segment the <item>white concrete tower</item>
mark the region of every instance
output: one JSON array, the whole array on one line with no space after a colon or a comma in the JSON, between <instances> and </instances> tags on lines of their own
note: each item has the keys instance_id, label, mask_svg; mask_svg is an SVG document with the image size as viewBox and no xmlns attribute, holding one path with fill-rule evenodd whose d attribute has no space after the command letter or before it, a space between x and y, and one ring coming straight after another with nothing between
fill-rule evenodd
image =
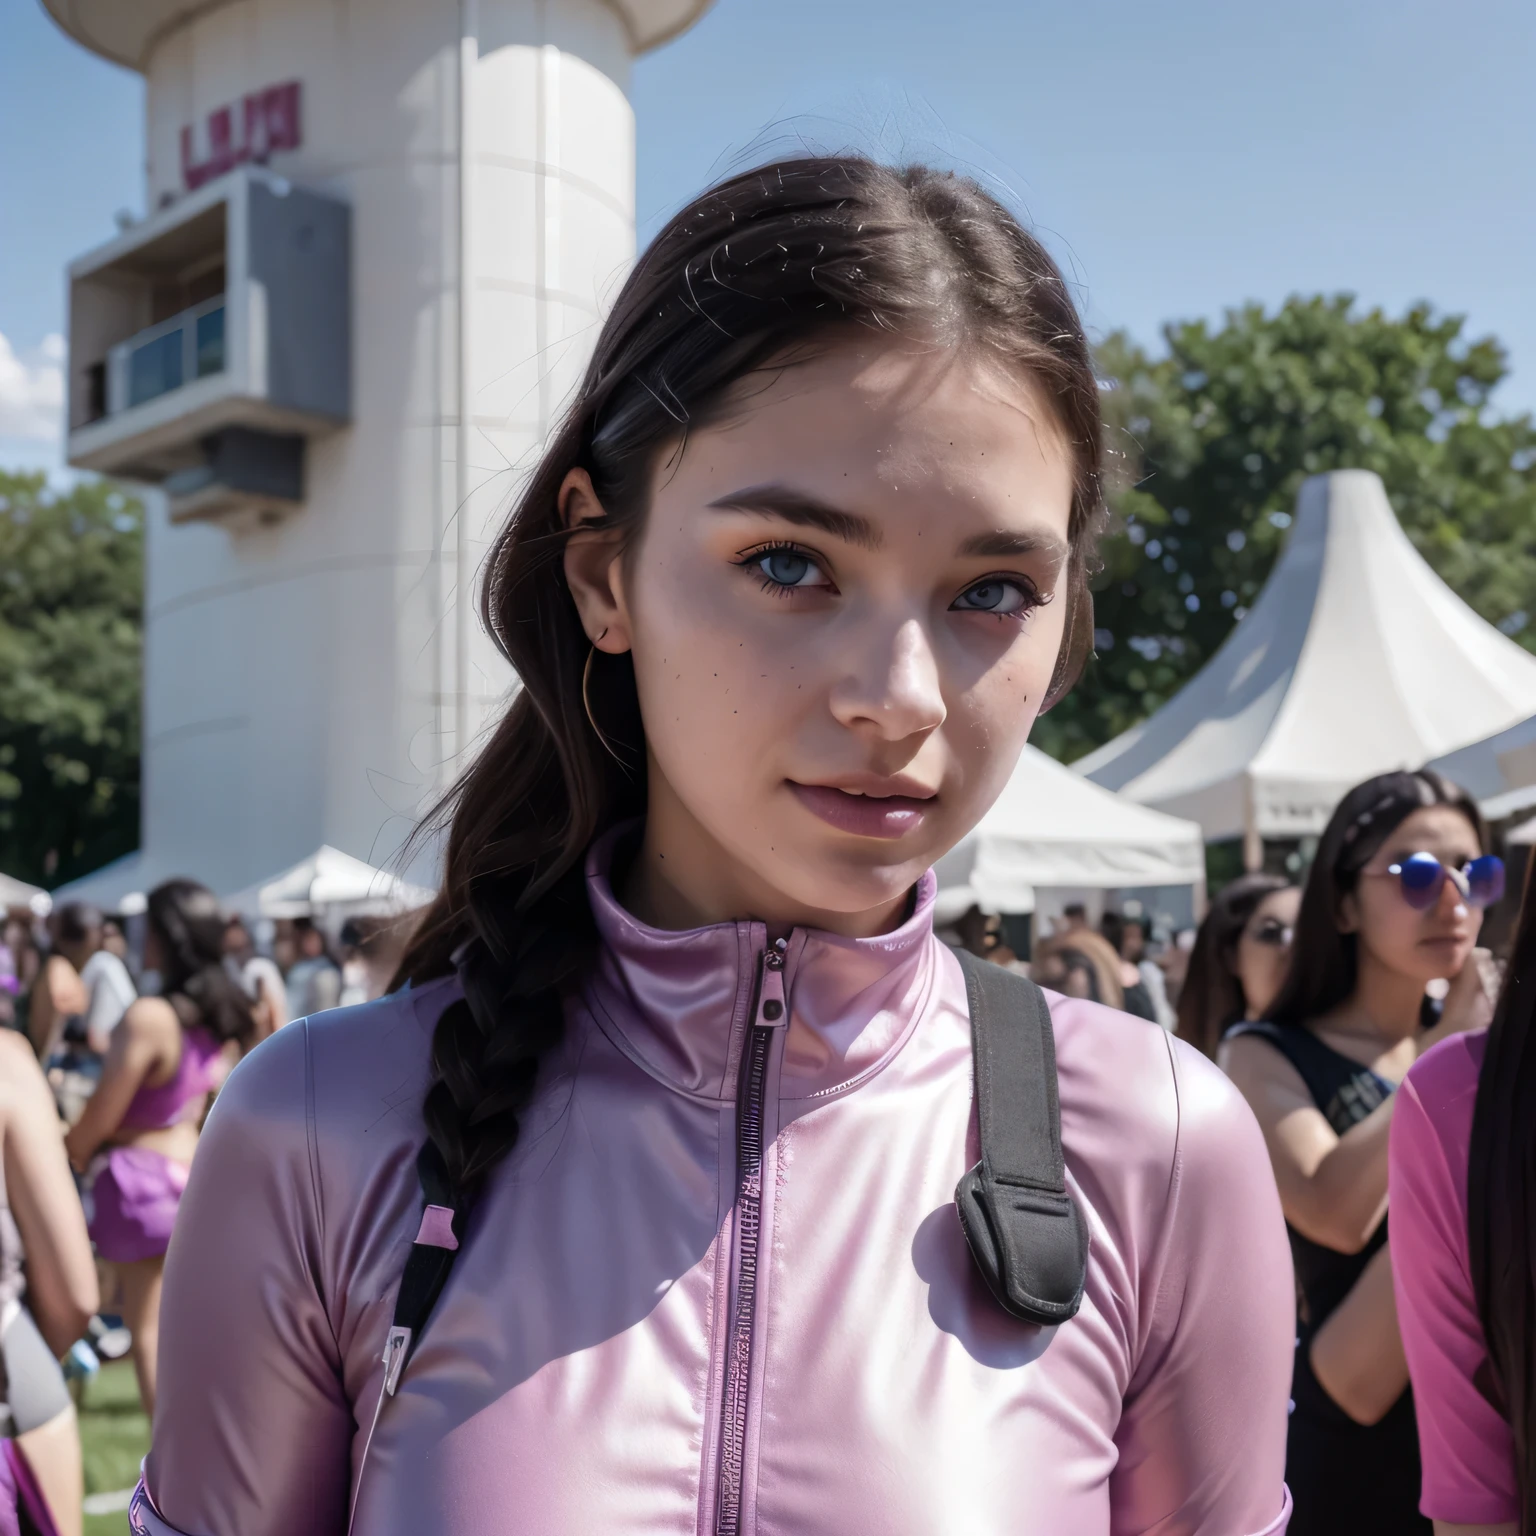
<instances>
[{"instance_id":1,"label":"white concrete tower","mask_svg":"<svg viewBox=\"0 0 1536 1536\"><path fill-rule=\"evenodd\" d=\"M147 219L71 266L70 462L159 486L148 498L142 853L95 893L103 900L179 872L237 890L328 843L376 864L393 855L430 792L443 783L504 699L510 677L477 624L474 586L489 539L586 361L600 319L634 257L634 117L625 94L631 58L691 25L709 0L44 0L59 25L90 49L143 73L147 83Z\"/></svg>"}]
</instances>

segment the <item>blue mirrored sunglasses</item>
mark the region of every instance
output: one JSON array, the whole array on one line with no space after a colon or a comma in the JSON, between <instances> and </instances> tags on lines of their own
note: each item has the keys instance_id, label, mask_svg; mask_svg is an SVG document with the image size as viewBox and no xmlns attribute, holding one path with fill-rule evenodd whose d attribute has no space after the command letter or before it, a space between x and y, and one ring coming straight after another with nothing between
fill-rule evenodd
<instances>
[{"instance_id":1,"label":"blue mirrored sunglasses","mask_svg":"<svg viewBox=\"0 0 1536 1536\"><path fill-rule=\"evenodd\" d=\"M1403 899L1415 910L1428 910L1437 903L1447 877L1452 880L1468 904L1480 908L1486 908L1499 900L1505 892L1505 869L1502 859L1488 854L1471 861L1458 870L1449 868L1428 852L1418 852L1390 866L1385 873L1398 878Z\"/></svg>"}]
</instances>

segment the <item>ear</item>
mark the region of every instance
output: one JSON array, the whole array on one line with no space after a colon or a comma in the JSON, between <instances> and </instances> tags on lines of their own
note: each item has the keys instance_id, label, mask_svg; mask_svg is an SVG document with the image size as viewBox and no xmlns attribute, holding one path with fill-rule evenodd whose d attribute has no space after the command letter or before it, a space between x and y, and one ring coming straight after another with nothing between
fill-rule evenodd
<instances>
[{"instance_id":1,"label":"ear","mask_svg":"<svg viewBox=\"0 0 1536 1536\"><path fill-rule=\"evenodd\" d=\"M558 493L557 506L563 525L572 532L564 551L564 574L584 628L593 645L608 654L620 654L632 647L632 629L623 581L621 531L601 525L607 518L587 470L577 468L568 472Z\"/></svg>"},{"instance_id":2,"label":"ear","mask_svg":"<svg viewBox=\"0 0 1536 1536\"><path fill-rule=\"evenodd\" d=\"M1353 889L1339 897L1336 909L1336 927L1341 934L1352 934L1358 932L1360 927L1360 911L1358 893Z\"/></svg>"}]
</instances>

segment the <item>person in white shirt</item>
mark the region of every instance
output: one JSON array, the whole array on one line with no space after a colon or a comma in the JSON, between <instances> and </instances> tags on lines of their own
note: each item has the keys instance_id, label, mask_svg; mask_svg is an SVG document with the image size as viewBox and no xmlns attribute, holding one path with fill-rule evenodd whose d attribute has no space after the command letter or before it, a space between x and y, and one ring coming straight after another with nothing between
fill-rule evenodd
<instances>
[{"instance_id":1,"label":"person in white shirt","mask_svg":"<svg viewBox=\"0 0 1536 1536\"><path fill-rule=\"evenodd\" d=\"M65 1038L78 1035L95 1056L105 1056L114 1030L138 994L125 962L103 946L104 917L98 909L85 903L71 902L58 909L51 926L55 950L75 967L86 993L85 1006L77 1021L66 1021Z\"/></svg>"}]
</instances>

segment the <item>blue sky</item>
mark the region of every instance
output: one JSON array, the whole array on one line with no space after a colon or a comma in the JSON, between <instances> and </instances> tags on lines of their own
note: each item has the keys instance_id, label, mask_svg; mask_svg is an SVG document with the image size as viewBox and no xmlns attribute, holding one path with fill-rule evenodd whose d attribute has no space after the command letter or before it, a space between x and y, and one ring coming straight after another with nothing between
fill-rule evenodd
<instances>
[{"instance_id":1,"label":"blue sky","mask_svg":"<svg viewBox=\"0 0 1536 1536\"><path fill-rule=\"evenodd\" d=\"M1151 343L1167 318L1210 315L1250 298L1274 304L1293 292L1349 290L1392 311L1424 297L1507 343L1515 369L1498 402L1507 410L1536 410L1536 12L1529 0L1294 0L1282 7L1223 0L1059 0L1049 7L1030 0L720 0L692 32L636 65L632 93L638 121L641 238L710 177L778 148L854 146L966 166L1009 192L1073 274L1092 329L1126 328ZM34 0L0 0L0 465L57 462L47 431L55 370L48 338L63 329L63 264L112 233L114 211L141 208L142 88L137 78L95 59L61 36Z\"/></svg>"}]
</instances>

